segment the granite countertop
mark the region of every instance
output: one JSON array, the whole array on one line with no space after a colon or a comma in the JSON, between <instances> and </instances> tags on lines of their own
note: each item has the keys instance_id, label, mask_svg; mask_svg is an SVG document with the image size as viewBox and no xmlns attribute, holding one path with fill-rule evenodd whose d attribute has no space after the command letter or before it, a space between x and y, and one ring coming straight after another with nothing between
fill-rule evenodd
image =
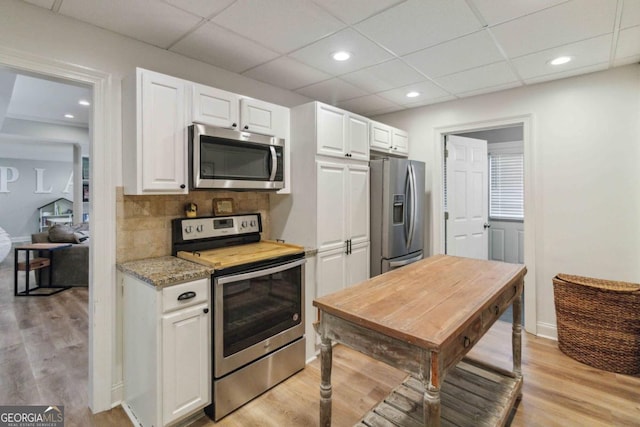
<instances>
[{"instance_id":1,"label":"granite countertop","mask_svg":"<svg viewBox=\"0 0 640 427\"><path fill-rule=\"evenodd\" d=\"M159 288L190 281L209 277L215 269L171 256L162 256L164 257L151 258L126 262L117 264L117 268L121 271Z\"/></svg>"}]
</instances>

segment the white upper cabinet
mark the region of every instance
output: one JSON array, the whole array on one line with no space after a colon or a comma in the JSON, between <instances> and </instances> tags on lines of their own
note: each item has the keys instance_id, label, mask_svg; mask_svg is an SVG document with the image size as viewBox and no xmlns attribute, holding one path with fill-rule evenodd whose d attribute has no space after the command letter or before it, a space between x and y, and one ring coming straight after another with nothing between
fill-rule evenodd
<instances>
[{"instance_id":1,"label":"white upper cabinet","mask_svg":"<svg viewBox=\"0 0 640 427\"><path fill-rule=\"evenodd\" d=\"M368 119L338 108L317 102L316 104L317 144L317 154L321 155L367 161L369 160L368 139Z\"/></svg>"},{"instance_id":2,"label":"white upper cabinet","mask_svg":"<svg viewBox=\"0 0 640 427\"><path fill-rule=\"evenodd\" d=\"M140 195L145 194L184 194L188 193L187 140L186 88L188 83L183 80L139 68L134 75L123 81L123 174L124 194Z\"/></svg>"},{"instance_id":3,"label":"white upper cabinet","mask_svg":"<svg viewBox=\"0 0 640 427\"><path fill-rule=\"evenodd\" d=\"M227 128L273 136L285 139L288 137L289 109L285 107L218 89L198 84L193 84L192 93L192 121L208 125Z\"/></svg>"},{"instance_id":4,"label":"white upper cabinet","mask_svg":"<svg viewBox=\"0 0 640 427\"><path fill-rule=\"evenodd\" d=\"M408 134L407 132L379 122L371 121L370 124L370 148L372 151L404 157L408 156L409 147Z\"/></svg>"},{"instance_id":5,"label":"white upper cabinet","mask_svg":"<svg viewBox=\"0 0 640 427\"><path fill-rule=\"evenodd\" d=\"M239 104L240 96L234 93L198 84L193 84L192 89L192 121L213 126L236 129L239 127Z\"/></svg>"},{"instance_id":6,"label":"white upper cabinet","mask_svg":"<svg viewBox=\"0 0 640 427\"><path fill-rule=\"evenodd\" d=\"M388 152L391 146L391 129L389 126L382 123L370 121L371 134L370 147L373 150L379 151Z\"/></svg>"},{"instance_id":7,"label":"white upper cabinet","mask_svg":"<svg viewBox=\"0 0 640 427\"><path fill-rule=\"evenodd\" d=\"M408 134L407 132L396 128L392 128L392 149L396 154L408 156L409 147Z\"/></svg>"}]
</instances>

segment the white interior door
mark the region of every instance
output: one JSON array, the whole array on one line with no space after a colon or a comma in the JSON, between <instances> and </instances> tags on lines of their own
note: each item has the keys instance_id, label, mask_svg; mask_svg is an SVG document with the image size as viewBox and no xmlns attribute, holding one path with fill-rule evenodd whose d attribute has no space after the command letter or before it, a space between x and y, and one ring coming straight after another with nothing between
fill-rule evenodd
<instances>
[{"instance_id":1,"label":"white interior door","mask_svg":"<svg viewBox=\"0 0 640 427\"><path fill-rule=\"evenodd\" d=\"M446 162L446 186L448 219L446 221L446 253L452 255L482 259L488 259L488 229L484 226L488 224L488 176L487 141L452 135L448 135L446 142L447 155Z\"/></svg>"}]
</instances>

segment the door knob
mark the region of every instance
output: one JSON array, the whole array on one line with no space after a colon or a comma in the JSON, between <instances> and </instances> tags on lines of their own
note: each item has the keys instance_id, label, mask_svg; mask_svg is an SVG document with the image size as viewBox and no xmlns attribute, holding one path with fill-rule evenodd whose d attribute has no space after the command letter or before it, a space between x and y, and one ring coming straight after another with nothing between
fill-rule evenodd
<instances>
[{"instance_id":1,"label":"door knob","mask_svg":"<svg viewBox=\"0 0 640 427\"><path fill-rule=\"evenodd\" d=\"M492 226L488 223L484 223L483 227L485 228L483 229L487 229L491 227Z\"/></svg>"}]
</instances>

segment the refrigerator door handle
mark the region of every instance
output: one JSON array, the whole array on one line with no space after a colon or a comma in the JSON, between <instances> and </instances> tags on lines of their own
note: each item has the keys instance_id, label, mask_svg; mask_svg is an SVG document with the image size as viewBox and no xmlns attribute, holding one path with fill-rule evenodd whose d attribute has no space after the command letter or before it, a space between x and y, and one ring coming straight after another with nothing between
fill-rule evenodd
<instances>
[{"instance_id":1,"label":"refrigerator door handle","mask_svg":"<svg viewBox=\"0 0 640 427\"><path fill-rule=\"evenodd\" d=\"M409 163L408 170L409 180L410 194L411 216L410 220L408 236L407 241L407 250L409 250L414 236L415 230L416 214L416 203L417 197L416 190L415 177L415 173L412 165Z\"/></svg>"},{"instance_id":2,"label":"refrigerator door handle","mask_svg":"<svg viewBox=\"0 0 640 427\"><path fill-rule=\"evenodd\" d=\"M411 234L411 219L410 214L406 208L410 202L411 196L411 164L408 164L406 172L405 189L404 212L405 219L404 222L404 226L405 242L407 250L408 250L410 246Z\"/></svg>"},{"instance_id":3,"label":"refrigerator door handle","mask_svg":"<svg viewBox=\"0 0 640 427\"><path fill-rule=\"evenodd\" d=\"M389 263L389 267L392 268L396 268L421 260L423 256L421 252L418 256L406 260L400 261L393 261Z\"/></svg>"}]
</instances>

